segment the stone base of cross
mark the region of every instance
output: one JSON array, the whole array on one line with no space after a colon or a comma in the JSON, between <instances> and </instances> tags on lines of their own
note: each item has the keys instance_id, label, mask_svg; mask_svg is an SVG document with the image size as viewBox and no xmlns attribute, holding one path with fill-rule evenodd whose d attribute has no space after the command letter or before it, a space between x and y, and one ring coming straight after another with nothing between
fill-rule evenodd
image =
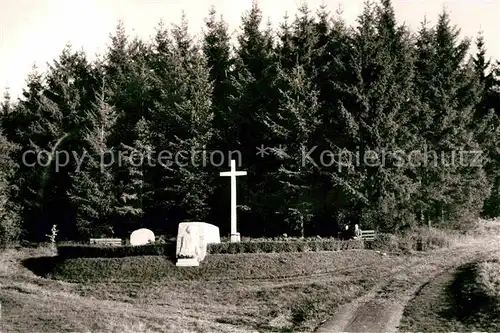
<instances>
[{"instance_id":1,"label":"stone base of cross","mask_svg":"<svg viewBox=\"0 0 500 333\"><path fill-rule=\"evenodd\" d=\"M219 176L227 176L231 177L231 227L230 242L240 242L240 233L237 232L236 203L236 176L242 176L247 175L247 171L236 171L236 161L231 159L231 171L227 172L221 172Z\"/></svg>"},{"instance_id":2,"label":"stone base of cross","mask_svg":"<svg viewBox=\"0 0 500 333\"><path fill-rule=\"evenodd\" d=\"M236 232L238 233L231 233L230 238L230 242L234 243L235 242L240 242L241 240L240 233Z\"/></svg>"}]
</instances>

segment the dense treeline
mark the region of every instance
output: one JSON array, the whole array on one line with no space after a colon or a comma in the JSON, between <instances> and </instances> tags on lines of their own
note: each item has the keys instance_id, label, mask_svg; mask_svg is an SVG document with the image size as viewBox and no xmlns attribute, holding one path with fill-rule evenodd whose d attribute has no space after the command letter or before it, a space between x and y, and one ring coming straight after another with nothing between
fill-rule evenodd
<instances>
[{"instance_id":1,"label":"dense treeline","mask_svg":"<svg viewBox=\"0 0 500 333\"><path fill-rule=\"evenodd\" d=\"M278 29L264 25L261 11L256 4L244 15L236 45L232 45L226 24L214 9L209 12L201 41L189 36L185 16L180 25L158 25L155 37L148 41L128 37L122 23L118 25L105 56L90 62L83 52L66 47L45 74L32 70L22 97L14 101L7 95L1 107L0 165L1 235L3 241L19 239L44 240L54 224L58 225L61 239L84 239L90 236L124 236L137 227L149 227L157 233L175 233L179 221L205 221L219 226L223 234L229 232L229 180L218 173L227 170L231 156L249 176L239 178L239 232L249 236L271 236L284 233L299 235L335 235L341 226L358 223L364 228L392 231L424 224L447 227L463 226L480 214L497 216L500 197L500 160L497 155L500 108L499 63L490 63L485 56L485 45L480 33L475 42L479 52L470 56L470 41L461 39L444 11L433 27L424 22L417 32L397 24L390 0L367 4L354 27L345 24L340 13L332 14L322 7L315 13L303 6L295 18L285 17ZM265 157L257 154L260 146L267 147Z\"/></svg>"}]
</instances>

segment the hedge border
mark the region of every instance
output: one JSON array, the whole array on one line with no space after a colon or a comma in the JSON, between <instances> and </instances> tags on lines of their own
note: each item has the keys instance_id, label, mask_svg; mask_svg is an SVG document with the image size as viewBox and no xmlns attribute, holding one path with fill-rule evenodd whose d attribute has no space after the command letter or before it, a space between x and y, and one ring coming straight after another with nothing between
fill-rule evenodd
<instances>
[{"instance_id":1,"label":"hedge border","mask_svg":"<svg viewBox=\"0 0 500 333\"><path fill-rule=\"evenodd\" d=\"M209 244L207 251L211 254L225 254L248 253L276 253L299 252L335 251L349 250L354 249L364 249L365 245L363 241L359 240L350 240L326 239L324 240L296 240L290 241L286 240L274 241L253 241L234 243L229 243Z\"/></svg>"},{"instance_id":2,"label":"hedge border","mask_svg":"<svg viewBox=\"0 0 500 333\"><path fill-rule=\"evenodd\" d=\"M87 245L59 245L57 248L58 252L58 256L64 259L71 258L114 258L134 256L156 255L171 256L175 256L175 243L156 243L152 244L149 244L137 246L133 246L129 245L112 247L111 246Z\"/></svg>"},{"instance_id":3,"label":"hedge border","mask_svg":"<svg viewBox=\"0 0 500 333\"><path fill-rule=\"evenodd\" d=\"M271 240L267 241L261 240L244 241L237 243L226 242L215 244L208 244L206 253L213 254L262 253L281 253L331 251L338 251L356 249L365 249L365 243L360 240L316 239L295 239L293 240ZM166 243L159 243L136 246L119 246L115 247L92 245L59 245L57 249L59 257L64 259L69 258L115 258L133 256L143 256L147 255L160 256L175 257L176 243L172 242Z\"/></svg>"}]
</instances>

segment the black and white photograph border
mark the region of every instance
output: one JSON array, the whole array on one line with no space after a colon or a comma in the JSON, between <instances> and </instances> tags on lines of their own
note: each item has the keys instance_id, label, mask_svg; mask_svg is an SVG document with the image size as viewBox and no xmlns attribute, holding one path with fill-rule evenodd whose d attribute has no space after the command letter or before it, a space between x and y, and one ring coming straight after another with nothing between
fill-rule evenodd
<instances>
[{"instance_id":1,"label":"black and white photograph border","mask_svg":"<svg viewBox=\"0 0 500 333\"><path fill-rule=\"evenodd\" d=\"M500 1L370 0L240 0L236 1L158 0L123 1L103 0L0 0L0 333L118 332L128 333L209 332L417 332L500 331L500 49L498 45Z\"/></svg>"}]
</instances>

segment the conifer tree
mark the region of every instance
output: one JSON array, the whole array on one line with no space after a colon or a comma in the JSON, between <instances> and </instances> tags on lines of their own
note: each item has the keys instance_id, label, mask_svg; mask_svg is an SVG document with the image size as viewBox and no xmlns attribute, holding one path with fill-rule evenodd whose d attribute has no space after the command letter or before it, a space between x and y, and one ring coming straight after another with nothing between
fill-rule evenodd
<instances>
[{"instance_id":1,"label":"conifer tree","mask_svg":"<svg viewBox=\"0 0 500 333\"><path fill-rule=\"evenodd\" d=\"M102 80L100 71L87 60L86 54L82 51L73 51L71 45L66 45L59 57L50 64L46 76L47 85L44 94L58 111L59 117L56 122L59 133L54 137L57 142L57 147L52 147L56 155L52 157L53 163L46 167L46 188L51 191L46 191L47 211L51 213L48 220L52 221L45 233L46 235L54 224L58 225L60 238L72 238L75 231L74 212L70 209L62 210L53 208L63 205L70 206L70 202L67 194L71 186L71 179L70 175L77 167L77 162L73 154L82 154L82 147L84 143L80 134L82 128L89 125L85 112L91 108L96 99L96 94L100 88L97 81ZM53 122L43 126L49 128L54 126Z\"/></svg>"},{"instance_id":2,"label":"conifer tree","mask_svg":"<svg viewBox=\"0 0 500 333\"><path fill-rule=\"evenodd\" d=\"M0 129L0 220L0 247L6 246L17 240L21 233L21 225L20 206L13 200L17 193L19 193L19 188L16 184L15 179L16 172L19 166L13 158L16 150L19 150L19 146L7 140L6 136L2 135ZM10 99L7 94L1 106L2 116L9 115L11 106Z\"/></svg>"},{"instance_id":3,"label":"conifer tree","mask_svg":"<svg viewBox=\"0 0 500 333\"><path fill-rule=\"evenodd\" d=\"M23 97L17 105L15 110L7 120L8 123L16 121L18 125L14 133L9 130L7 137L12 136L12 140L21 146L16 158L20 165L16 175L20 190L18 200L23 212L23 228L27 232L24 236L34 240L44 240L45 235L50 228L48 221L54 217L51 206L55 200L58 187L55 155L68 135L65 126L65 110L59 107L58 103L53 100L48 87L43 84L43 77L34 69L28 79L28 87L23 93Z\"/></svg>"},{"instance_id":4,"label":"conifer tree","mask_svg":"<svg viewBox=\"0 0 500 333\"><path fill-rule=\"evenodd\" d=\"M407 164L400 165L396 152L405 151L411 146L413 137L407 118L412 112L412 62L411 49L405 28L396 26L393 10L389 1L383 1L381 6L375 6L369 2L365 3L364 13L359 17L358 29L352 37L350 46L352 54L348 69L354 74L336 89L342 96L337 107L342 126L339 126L343 135L338 135L352 154L342 150L342 146L333 141L331 145L337 156L337 163L353 164L346 167L341 165L344 172L331 175L336 186L351 199L349 205L356 208L360 215L351 219L358 220L364 228L372 228L392 229L400 227L402 221L409 223L412 217L411 196L415 191L415 186L408 175ZM361 161L357 162L354 153L359 154ZM342 162L343 157L348 160Z\"/></svg>"},{"instance_id":5,"label":"conifer tree","mask_svg":"<svg viewBox=\"0 0 500 333\"><path fill-rule=\"evenodd\" d=\"M466 214L477 215L478 210L488 191L488 185L483 168L470 165L471 160L457 157L457 153L462 155L481 150L474 136L472 123L475 108L479 100L479 91L473 69L465 63L466 56L469 46L469 40L458 41L459 31L450 25L448 14L444 11L439 17L436 27L432 30L422 29L417 46L417 68L419 72L417 79L417 86L421 100L429 111L426 119L420 123L429 149L435 152L433 159L437 161L428 165L421 173L423 175L422 184L426 191L424 200L428 207L425 213L428 221L437 222L443 225L460 222L460 218Z\"/></svg>"},{"instance_id":6,"label":"conifer tree","mask_svg":"<svg viewBox=\"0 0 500 333\"><path fill-rule=\"evenodd\" d=\"M262 21L262 12L255 0L250 10L244 14L242 18L241 31L237 37L238 44L235 50L235 62L232 80L234 92L230 97L230 107L234 115L234 122L238 123L236 141L243 160L242 167L246 167L252 179L252 183L240 182L242 197L238 200L241 204L240 227L241 232L268 234L277 231L272 231L273 225L268 222L275 219L274 214L275 209L266 199L266 195L270 190L266 184L266 179L276 167L264 162L262 156L256 155L256 147L267 146L272 146L279 143L274 141L263 121L268 114L277 110L278 93L272 86L276 73L276 56L271 28L261 29ZM259 220L260 225L255 225L254 221L251 226L243 222L246 218L253 221ZM263 216L258 220L256 216Z\"/></svg>"},{"instance_id":7,"label":"conifer tree","mask_svg":"<svg viewBox=\"0 0 500 333\"><path fill-rule=\"evenodd\" d=\"M155 162L155 158L152 144L150 142L150 124L143 118L137 124L135 129L136 133L136 139L133 146L122 144L119 157L117 162L124 172L126 177L118 182L118 194L116 210L117 216L121 221L117 227L127 232L137 228L142 221L145 215L145 209L151 206L152 194L152 185L149 179L151 172Z\"/></svg>"},{"instance_id":8,"label":"conifer tree","mask_svg":"<svg viewBox=\"0 0 500 333\"><path fill-rule=\"evenodd\" d=\"M13 110L11 96L9 92L9 88L7 87L4 93L3 100L1 104L0 105L0 110L2 117L2 119L7 119L7 117Z\"/></svg>"},{"instance_id":9,"label":"conifer tree","mask_svg":"<svg viewBox=\"0 0 500 333\"><path fill-rule=\"evenodd\" d=\"M209 16L205 21L206 28L204 32L203 46L203 50L210 72L210 79L213 83L213 98L212 103L214 110L214 128L222 133L214 133L215 146L222 150L227 150L231 147L234 147L234 135L235 127L233 117L228 106L228 96L232 94L232 87L230 77L231 67L233 63L233 59L231 53L231 47L227 24L222 17L217 20L215 8L212 7L209 12Z\"/></svg>"},{"instance_id":10,"label":"conifer tree","mask_svg":"<svg viewBox=\"0 0 500 333\"><path fill-rule=\"evenodd\" d=\"M286 147L282 147L271 149L278 161L278 170L272 174L272 178L280 184L271 188L281 188L276 194L278 198L273 201L279 213L286 223L286 228L292 232L304 237L307 228L311 231L311 225L315 203L314 198L315 194L314 181L315 167L311 164L305 164L302 157L303 149L311 146L317 128L319 124L318 114L319 104L317 90L303 66L298 64L293 68L288 70L280 67L276 82L280 95L277 113L268 116L265 122L274 136L282 142L287 142Z\"/></svg>"},{"instance_id":11,"label":"conifer tree","mask_svg":"<svg viewBox=\"0 0 500 333\"><path fill-rule=\"evenodd\" d=\"M176 233L176 222L191 219L217 224L228 219L229 207L227 182L217 176L234 157L249 174L238 182L240 233L257 237L287 233L303 236L312 234L333 235L347 223L388 232L424 224L446 227L462 226L480 214L497 216L500 191L498 147L500 138L500 62L487 59L487 44L480 32L476 40L477 53L468 58L469 41L461 39L444 11L433 28L425 22L414 37L406 26L398 25L390 0L367 1L355 27L348 27L340 12L332 16L323 5L315 16L305 3L291 19L287 15L277 30L263 24L263 14L256 1L242 17L236 45L232 45L226 22L212 6L206 19L202 39L198 42L190 35L184 13L180 24L170 27L160 22L152 41L129 37L121 20L110 38L111 44L103 56L91 62L84 53L66 46L44 73L32 71L20 100L12 101L7 91L0 109L0 244L19 239L44 240L53 224L59 224L62 238L75 239L107 235L126 236L130 230L144 225L159 233ZM56 153L73 153L65 166L56 165ZM229 228L229 222L220 223L222 234ZM210 155L216 150L224 153L221 166L220 156Z\"/></svg>"},{"instance_id":12,"label":"conifer tree","mask_svg":"<svg viewBox=\"0 0 500 333\"><path fill-rule=\"evenodd\" d=\"M170 158L156 168L158 190L157 195L163 202L163 207L158 207L176 220L193 219L199 220L205 219L210 210L207 201L212 189L207 168L207 163L204 152L212 139L212 129L213 111L211 102L212 98L212 88L209 69L206 64L206 60L200 50L200 46L193 42L188 32L188 22L183 14L181 24L174 26L170 33L171 37L170 48L166 53L162 53L162 71L168 71L169 80L157 79L158 98L152 111L155 147L157 152L167 152ZM162 41L165 35L157 37ZM158 51L160 46L158 43L156 47Z\"/></svg>"},{"instance_id":13,"label":"conifer tree","mask_svg":"<svg viewBox=\"0 0 500 333\"><path fill-rule=\"evenodd\" d=\"M486 58L486 51L484 37L481 31L476 40L477 51L472 60L472 62L480 95L480 101L475 109L474 126L475 136L481 146L483 155L485 159L484 168L487 175L489 184L491 189L489 197L484 201L483 212L486 216L495 217L500 211L498 207L498 201L500 197L500 186L499 171L500 161L498 157L498 151L500 135L500 119L498 115L495 111L495 96L499 93L494 90L496 83L490 60Z\"/></svg>"},{"instance_id":14,"label":"conifer tree","mask_svg":"<svg viewBox=\"0 0 500 333\"><path fill-rule=\"evenodd\" d=\"M235 94L232 78L234 75L234 59L228 27L222 16L218 17L215 8L213 7L209 10L208 17L205 21L205 27L203 37L203 51L210 73L210 80L213 86L212 100L213 116L213 134L212 139L207 147L209 151L220 151L228 155L232 152L240 148L237 143L238 124L235 110L230 107L230 96ZM214 188L212 195L208 197L210 208L211 206L211 218L218 222L220 215L225 216L229 210L229 201L219 199L227 194L227 184L218 177L221 167L218 162L213 165L207 165L207 171L214 175L212 180Z\"/></svg>"},{"instance_id":15,"label":"conifer tree","mask_svg":"<svg viewBox=\"0 0 500 333\"><path fill-rule=\"evenodd\" d=\"M82 135L86 143L81 166L72 175L72 187L68 194L76 212L76 228L79 236L83 239L94 236L113 236L116 227L114 220L114 211L116 204L113 169L109 167L109 163L113 163L117 158L110 144L110 139L117 118L116 111L105 100L104 95L99 95L98 101L88 115L91 125L83 130Z\"/></svg>"}]
</instances>

